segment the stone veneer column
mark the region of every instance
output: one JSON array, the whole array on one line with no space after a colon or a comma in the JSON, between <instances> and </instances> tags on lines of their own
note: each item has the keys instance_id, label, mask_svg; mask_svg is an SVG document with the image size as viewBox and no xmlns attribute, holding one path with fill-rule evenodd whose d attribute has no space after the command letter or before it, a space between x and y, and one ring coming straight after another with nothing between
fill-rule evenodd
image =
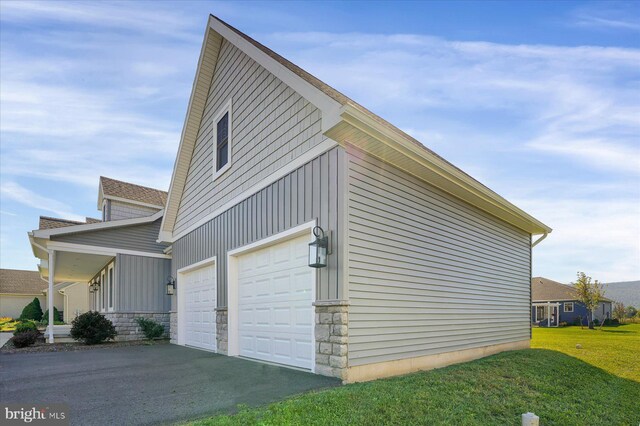
<instances>
[{"instance_id":1,"label":"stone veneer column","mask_svg":"<svg viewBox=\"0 0 640 426\"><path fill-rule=\"evenodd\" d=\"M217 351L218 353L227 354L228 352L228 311L226 307L215 308L216 312L216 329Z\"/></svg>"},{"instance_id":2,"label":"stone veneer column","mask_svg":"<svg viewBox=\"0 0 640 426\"><path fill-rule=\"evenodd\" d=\"M177 312L175 311L171 311L170 314L170 342L174 344L178 344L177 316Z\"/></svg>"},{"instance_id":3,"label":"stone veneer column","mask_svg":"<svg viewBox=\"0 0 640 426\"><path fill-rule=\"evenodd\" d=\"M111 312L102 314L112 322L115 327L118 334L115 341L123 341L142 340L145 338L141 330L136 321L136 318L141 317L154 320L164 326L165 336L168 337L170 330L170 314L167 312L157 312L153 313L145 312Z\"/></svg>"},{"instance_id":4,"label":"stone veneer column","mask_svg":"<svg viewBox=\"0 0 640 426\"><path fill-rule=\"evenodd\" d=\"M318 301L314 303L315 310L316 372L318 374L346 379L348 364L348 302L341 300L335 300L331 301Z\"/></svg>"}]
</instances>

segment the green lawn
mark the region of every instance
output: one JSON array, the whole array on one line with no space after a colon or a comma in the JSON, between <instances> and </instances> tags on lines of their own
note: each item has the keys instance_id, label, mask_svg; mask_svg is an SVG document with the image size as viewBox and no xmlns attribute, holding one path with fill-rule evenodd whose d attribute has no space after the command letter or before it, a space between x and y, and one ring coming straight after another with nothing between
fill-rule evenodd
<instances>
[{"instance_id":1,"label":"green lawn","mask_svg":"<svg viewBox=\"0 0 640 426\"><path fill-rule=\"evenodd\" d=\"M220 416L194 423L200 425L356 424L373 425L386 424L519 425L521 413L532 411L541 417L541 425L639 425L640 419L640 324L597 330L582 330L578 327L555 329L534 329L532 345L535 349L503 353L480 360L436 370L305 394L264 407L242 409L234 416ZM574 348L578 342L583 349Z\"/></svg>"},{"instance_id":2,"label":"green lawn","mask_svg":"<svg viewBox=\"0 0 640 426\"><path fill-rule=\"evenodd\" d=\"M624 326L614 327L604 327L600 330L581 329L580 327L548 328L534 328L533 333L532 348L548 349L561 352L581 360L615 375L624 378L632 379L640 382L640 324L629 324ZM579 349L575 346L583 346Z\"/></svg>"}]
</instances>

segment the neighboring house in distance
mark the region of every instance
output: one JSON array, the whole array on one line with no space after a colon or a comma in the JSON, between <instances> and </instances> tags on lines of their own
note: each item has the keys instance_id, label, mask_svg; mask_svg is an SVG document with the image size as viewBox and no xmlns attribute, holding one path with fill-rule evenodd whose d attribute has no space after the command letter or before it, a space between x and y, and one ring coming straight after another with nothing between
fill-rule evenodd
<instances>
[{"instance_id":1,"label":"neighboring house in distance","mask_svg":"<svg viewBox=\"0 0 640 426\"><path fill-rule=\"evenodd\" d=\"M360 381L460 362L507 350L530 347L530 278L532 235L546 236L551 229L512 204L405 133L235 28L211 16L206 30L158 240L171 245L173 276L177 279L176 294L172 296L171 339L178 344L295 367L352 381ZM309 268L309 244L318 225L329 239L326 268Z\"/></svg>"},{"instance_id":2,"label":"neighboring house in distance","mask_svg":"<svg viewBox=\"0 0 640 426\"><path fill-rule=\"evenodd\" d=\"M640 309L640 280L634 281L605 283L605 292L609 298L617 302L623 303L626 306L633 306Z\"/></svg>"},{"instance_id":3,"label":"neighboring house in distance","mask_svg":"<svg viewBox=\"0 0 640 426\"><path fill-rule=\"evenodd\" d=\"M533 277L531 281L532 304L531 313L532 323L545 326L556 326L563 322L571 325L581 320L587 326L588 311L585 305L577 300L576 293L572 286L563 284L543 277ZM612 301L605 297L597 309L593 313L592 318L601 321L612 316Z\"/></svg>"},{"instance_id":4,"label":"neighboring house in distance","mask_svg":"<svg viewBox=\"0 0 640 426\"><path fill-rule=\"evenodd\" d=\"M47 282L42 279L38 271L33 271L9 269L0 269L0 317L6 317L17 318L21 315L23 308L35 298L39 299L43 311L45 311L47 306L46 299L43 292L47 286ZM54 295L54 306L62 312L64 304L64 297L60 294Z\"/></svg>"},{"instance_id":5,"label":"neighboring house in distance","mask_svg":"<svg viewBox=\"0 0 640 426\"><path fill-rule=\"evenodd\" d=\"M63 282L54 285L54 297L58 300L62 297L61 310L56 303L55 305L62 315L63 322L69 324L79 315L90 310L89 293L87 286L83 283ZM46 311L48 287L43 290L44 298L44 304L41 304L43 308L43 312ZM43 281L46 286L48 284Z\"/></svg>"},{"instance_id":6,"label":"neighboring house in distance","mask_svg":"<svg viewBox=\"0 0 640 426\"><path fill-rule=\"evenodd\" d=\"M53 285L69 282L80 284L61 289L67 297L67 305L73 305L77 299L87 295L88 308L102 312L113 321L121 340L133 339L141 337L135 321L136 316L153 318L164 324L168 331L170 299L165 293L166 280L170 273L170 255L165 252L167 245L156 242L167 192L107 178L102 176L99 183L98 206L104 220L88 219L86 223L74 222L61 219L41 217L39 229L28 233L35 256L40 259L39 270L43 278L53 277ZM76 308L68 306L64 318L74 318ZM90 293L90 284L95 284L99 290Z\"/></svg>"}]
</instances>

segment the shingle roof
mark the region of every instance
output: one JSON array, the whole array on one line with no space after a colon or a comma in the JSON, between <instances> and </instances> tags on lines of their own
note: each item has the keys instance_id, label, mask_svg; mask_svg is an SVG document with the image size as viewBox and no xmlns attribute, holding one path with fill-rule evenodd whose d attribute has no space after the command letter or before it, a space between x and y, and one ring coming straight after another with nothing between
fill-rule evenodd
<instances>
[{"instance_id":1,"label":"shingle roof","mask_svg":"<svg viewBox=\"0 0 640 426\"><path fill-rule=\"evenodd\" d=\"M44 216L40 216L39 221L39 229L52 229L64 227L84 224L84 222L74 221L58 218L48 217Z\"/></svg>"},{"instance_id":2,"label":"shingle roof","mask_svg":"<svg viewBox=\"0 0 640 426\"><path fill-rule=\"evenodd\" d=\"M37 271L32 271L9 269L0 269L0 293L11 294L41 294L43 290L47 287L47 283L40 278L40 273Z\"/></svg>"},{"instance_id":3,"label":"shingle roof","mask_svg":"<svg viewBox=\"0 0 640 426\"><path fill-rule=\"evenodd\" d=\"M101 176L100 179L100 183L103 192L103 196L112 196L154 205L159 206L165 206L167 197L167 192L156 189L133 184Z\"/></svg>"},{"instance_id":4,"label":"shingle roof","mask_svg":"<svg viewBox=\"0 0 640 426\"><path fill-rule=\"evenodd\" d=\"M88 217L85 218L87 224L96 223L101 223L102 221L102 220L94 218Z\"/></svg>"},{"instance_id":5,"label":"shingle roof","mask_svg":"<svg viewBox=\"0 0 640 426\"><path fill-rule=\"evenodd\" d=\"M577 298L575 290L569 285L564 284L542 277L534 277L531 279L532 295L532 302L553 301L576 300ZM603 301L611 302L611 300L603 297Z\"/></svg>"}]
</instances>

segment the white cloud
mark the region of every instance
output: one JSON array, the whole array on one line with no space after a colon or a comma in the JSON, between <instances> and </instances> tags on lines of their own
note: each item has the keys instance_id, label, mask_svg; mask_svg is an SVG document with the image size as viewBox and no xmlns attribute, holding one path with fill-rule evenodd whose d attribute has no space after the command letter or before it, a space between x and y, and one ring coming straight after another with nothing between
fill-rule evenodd
<instances>
[{"instance_id":1,"label":"white cloud","mask_svg":"<svg viewBox=\"0 0 640 426\"><path fill-rule=\"evenodd\" d=\"M58 217L71 220L84 221L84 217L70 212L71 210L70 206L57 200L40 195L22 186L15 182L3 182L0 188L0 192L2 196L24 205L56 214Z\"/></svg>"},{"instance_id":2,"label":"white cloud","mask_svg":"<svg viewBox=\"0 0 640 426\"><path fill-rule=\"evenodd\" d=\"M567 198L565 199L522 199L517 201L518 205L546 220L553 225L554 231L534 249L534 275L546 276L564 282L573 280L577 271L583 271L595 278L605 282L623 281L640 278L640 202L625 200L587 200L579 198Z\"/></svg>"},{"instance_id":3,"label":"white cloud","mask_svg":"<svg viewBox=\"0 0 640 426\"><path fill-rule=\"evenodd\" d=\"M106 1L81 3L73 2L29 1L2 2L2 21L23 22L44 21L83 24L101 28L116 28L143 33L157 33L166 37L186 39L194 41L193 27L200 23L200 27L204 28L205 19L196 21L176 7L166 10L158 4L154 5L152 14L147 3L133 3L126 5L119 3Z\"/></svg>"}]
</instances>

